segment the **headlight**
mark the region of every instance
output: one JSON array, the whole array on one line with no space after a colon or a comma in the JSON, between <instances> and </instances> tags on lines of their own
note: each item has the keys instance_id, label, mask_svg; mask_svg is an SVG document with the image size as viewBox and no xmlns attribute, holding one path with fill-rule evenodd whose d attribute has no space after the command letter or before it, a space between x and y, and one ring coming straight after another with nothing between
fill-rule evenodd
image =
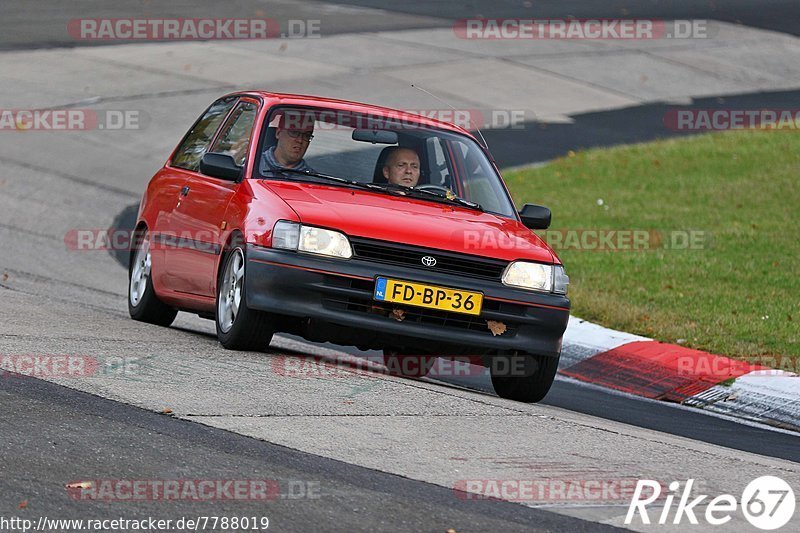
<instances>
[{"instance_id":1,"label":"headlight","mask_svg":"<svg viewBox=\"0 0 800 533\"><path fill-rule=\"evenodd\" d=\"M515 261L508 266L502 277L502 282L506 285L514 287L545 292L552 292L560 294L566 294L569 282L569 278L561 265L550 265L520 261Z\"/></svg>"},{"instance_id":2,"label":"headlight","mask_svg":"<svg viewBox=\"0 0 800 533\"><path fill-rule=\"evenodd\" d=\"M542 264L518 261L510 264L507 268L502 278L503 283L510 286L521 288L547 292L551 291L553 284L553 266Z\"/></svg>"},{"instance_id":3,"label":"headlight","mask_svg":"<svg viewBox=\"0 0 800 533\"><path fill-rule=\"evenodd\" d=\"M338 232L282 220L276 223L273 231L272 246L278 248L294 250L328 256L348 259L352 257L352 249L346 236Z\"/></svg>"},{"instance_id":4,"label":"headlight","mask_svg":"<svg viewBox=\"0 0 800 533\"><path fill-rule=\"evenodd\" d=\"M300 233L299 251L343 258L352 258L352 249L346 236L339 232L314 227L302 226Z\"/></svg>"}]
</instances>

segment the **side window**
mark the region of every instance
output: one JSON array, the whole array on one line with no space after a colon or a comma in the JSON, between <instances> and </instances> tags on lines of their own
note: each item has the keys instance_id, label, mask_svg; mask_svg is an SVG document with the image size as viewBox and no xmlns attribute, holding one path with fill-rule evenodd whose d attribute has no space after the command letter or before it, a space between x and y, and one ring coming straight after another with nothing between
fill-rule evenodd
<instances>
[{"instance_id":1,"label":"side window","mask_svg":"<svg viewBox=\"0 0 800 533\"><path fill-rule=\"evenodd\" d=\"M485 210L497 213L505 211L499 199L507 197L499 181L492 178L492 170L486 158L481 156L477 145L470 146L458 141L449 141L455 161L453 161L454 167L459 169L458 184L459 194L466 199L480 204Z\"/></svg>"},{"instance_id":2,"label":"side window","mask_svg":"<svg viewBox=\"0 0 800 533\"><path fill-rule=\"evenodd\" d=\"M188 170L197 171L202 157L206 152L211 141L220 124L236 101L235 96L215 101L187 135L172 160L172 166L183 168Z\"/></svg>"},{"instance_id":3,"label":"side window","mask_svg":"<svg viewBox=\"0 0 800 533\"><path fill-rule=\"evenodd\" d=\"M227 154L233 157L237 165L243 166L246 159L249 143L257 112L257 104L250 102L242 102L235 109L225 125L210 152Z\"/></svg>"}]
</instances>

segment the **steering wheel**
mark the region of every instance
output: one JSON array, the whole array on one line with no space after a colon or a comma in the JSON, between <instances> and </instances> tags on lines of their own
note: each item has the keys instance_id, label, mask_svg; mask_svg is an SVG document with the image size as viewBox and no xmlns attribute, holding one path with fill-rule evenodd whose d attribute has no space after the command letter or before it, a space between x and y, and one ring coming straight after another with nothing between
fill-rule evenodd
<instances>
[{"instance_id":1,"label":"steering wheel","mask_svg":"<svg viewBox=\"0 0 800 533\"><path fill-rule=\"evenodd\" d=\"M424 184L417 186L413 188L417 190L429 191L442 192L446 198L447 195L453 194L451 190L445 187L437 185L431 184Z\"/></svg>"}]
</instances>

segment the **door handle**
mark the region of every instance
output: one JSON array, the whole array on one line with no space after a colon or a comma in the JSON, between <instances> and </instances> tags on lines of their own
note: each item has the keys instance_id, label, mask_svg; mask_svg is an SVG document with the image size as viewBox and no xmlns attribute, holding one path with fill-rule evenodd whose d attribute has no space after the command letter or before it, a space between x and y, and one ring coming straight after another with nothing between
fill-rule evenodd
<instances>
[{"instance_id":1,"label":"door handle","mask_svg":"<svg viewBox=\"0 0 800 533\"><path fill-rule=\"evenodd\" d=\"M180 195L184 197L188 196L188 194L190 189L188 185L187 186L183 186L181 190Z\"/></svg>"}]
</instances>

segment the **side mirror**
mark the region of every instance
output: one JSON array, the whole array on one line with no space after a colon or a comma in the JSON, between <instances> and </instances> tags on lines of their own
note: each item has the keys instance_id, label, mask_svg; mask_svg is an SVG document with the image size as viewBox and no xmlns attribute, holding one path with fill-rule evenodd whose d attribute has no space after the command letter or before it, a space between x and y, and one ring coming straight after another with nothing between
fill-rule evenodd
<instances>
[{"instance_id":1,"label":"side mirror","mask_svg":"<svg viewBox=\"0 0 800 533\"><path fill-rule=\"evenodd\" d=\"M525 204L519 212L523 225L531 229L546 229L550 226L552 213L550 209L546 207L533 204Z\"/></svg>"},{"instance_id":2,"label":"side mirror","mask_svg":"<svg viewBox=\"0 0 800 533\"><path fill-rule=\"evenodd\" d=\"M235 161L232 156L226 154L216 153L205 153L200 162L199 169L201 173L209 176L231 181L237 181L241 178L243 171L243 167L236 165Z\"/></svg>"}]
</instances>

